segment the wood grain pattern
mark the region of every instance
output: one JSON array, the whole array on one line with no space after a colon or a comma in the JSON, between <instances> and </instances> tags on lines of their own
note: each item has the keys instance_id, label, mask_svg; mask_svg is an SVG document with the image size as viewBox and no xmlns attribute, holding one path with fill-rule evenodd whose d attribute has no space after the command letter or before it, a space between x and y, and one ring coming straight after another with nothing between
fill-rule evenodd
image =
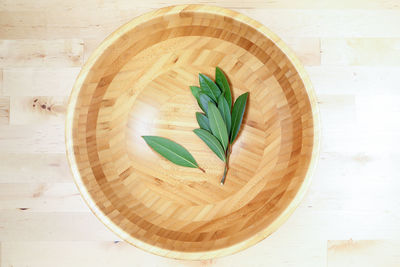
<instances>
[{"instance_id":1,"label":"wood grain pattern","mask_svg":"<svg viewBox=\"0 0 400 267\"><path fill-rule=\"evenodd\" d=\"M258 8L279 9L316 9L317 11L323 9L336 9L340 10L353 9L400 9L400 4L394 0L358 0L348 1L344 0L330 1L307 0L297 1L288 0L276 1L251 0L247 1L220 0L215 1L207 1L211 5L216 5L239 9L240 8L254 9ZM65 11L86 9L85 11L91 8L102 9L106 10L114 8L121 10L132 9L136 7L153 8L159 8L166 5L171 5L171 3L158 0L150 0L145 2L137 1L134 6L130 0L106 1L88 0L84 2L77 0L73 0L66 2L62 0L43 0L37 3L33 3L25 0L3 0L0 4L0 10L11 11L19 11L40 10L47 9L56 10L60 9ZM192 4L191 0L179 0L173 2L176 4Z\"/></svg>"},{"instance_id":2,"label":"wood grain pattern","mask_svg":"<svg viewBox=\"0 0 400 267\"><path fill-rule=\"evenodd\" d=\"M321 150L320 159L308 193L288 221L269 237L255 245L233 255L212 260L198 261L179 261L153 255L122 241L103 226L81 201L80 208L76 197L64 198L67 192L72 192L72 178L66 158L62 119L46 123L47 119L52 120L52 116L41 117L40 123L35 124L33 115L21 125L0 124L0 183L15 193L6 191L0 201L7 210L0 211L0 265L17 267L90 266L201 266L226 267L247 266L307 267L346 266L352 260L352 267L399 265L398 257L400 234L400 206L398 194L400 187L400 155L397 143L400 138L398 105L400 93L400 67L387 56L399 57L395 46L387 46L384 41L400 39L400 2L396 0L314 0L250 1L216 0L207 4L231 8L261 22L280 36L295 52L305 66L318 96L321 118ZM143 13L160 7L185 2L128 0L81 1L45 0L38 1L22 0L1 0L0 5L0 39L17 41L29 39L30 43L47 44L53 40L81 39L84 47L83 58L87 59L100 42L122 24ZM0 95L7 97L56 97L68 95L83 62L73 68L67 59L47 67L48 62L30 64L32 52L42 53L44 49L19 48L20 61L10 60L8 67L0 67L0 75L4 71L4 84L0 77ZM343 44L350 40L357 40L367 46L345 47L346 60L317 63L322 57L342 55ZM341 246L340 250L333 250L332 244L363 243L364 239L370 246ZM41 184L46 184L47 191L37 199L32 196ZM26 210L12 209L23 203L33 208ZM52 54L58 58L65 58L65 53L61 50ZM325 43L322 55L317 43ZM357 67L348 59L357 58Z\"/></svg>"},{"instance_id":3,"label":"wood grain pattern","mask_svg":"<svg viewBox=\"0 0 400 267\"><path fill-rule=\"evenodd\" d=\"M0 40L0 67L25 67L46 66L51 67L64 66L68 66L72 67L81 65L83 58L83 44L81 40L74 39L70 40L45 40L41 41L23 40Z\"/></svg>"},{"instance_id":4,"label":"wood grain pattern","mask_svg":"<svg viewBox=\"0 0 400 267\"><path fill-rule=\"evenodd\" d=\"M52 267L55 261L60 261L60 267L68 267L72 265L79 266L83 263L87 266L92 266L105 267L111 265L118 267L122 267L132 263L137 267L155 266L178 267L199 267L220 266L224 267L241 266L252 266L261 267L266 264L274 266L282 266L282 259L280 255L281 251L285 250L287 254L285 258L285 262L307 262L307 266L324 266L326 259L326 242L320 241L310 241L307 247L301 245L301 242L294 240L288 242L277 239L274 239L274 243L266 244L262 246L254 246L246 250L246 257L241 253L235 254L229 257L198 261L191 261L175 260L162 257L158 257L132 246L125 242L121 242L117 240L103 241L62 241L64 242L51 241L31 242L27 241L23 242L3 242L2 247L3 251L7 256L3 262L5 266L13 264L13 266ZM39 258L37 254L43 255ZM107 255L104 257L99 255Z\"/></svg>"},{"instance_id":5,"label":"wood grain pattern","mask_svg":"<svg viewBox=\"0 0 400 267\"><path fill-rule=\"evenodd\" d=\"M38 183L57 183L72 182L72 175L70 172L66 157L64 153L50 153L47 149L45 153L39 154L30 152L31 153L16 153L15 148L8 153L3 151L0 155L0 160L3 164L0 164L0 183L19 183L23 184ZM23 166L21 166L21 162L23 162ZM48 127L54 127L53 125Z\"/></svg>"},{"instance_id":6,"label":"wood grain pattern","mask_svg":"<svg viewBox=\"0 0 400 267\"><path fill-rule=\"evenodd\" d=\"M43 211L39 212L30 212L29 210L1 211L0 222L3 228L0 228L0 235L3 242L13 242L17 236L20 241L28 241L32 242L37 241L78 241L82 239L95 241L112 240L116 240L115 235L110 231L94 216L88 212L70 212L47 212ZM91 224L90 229L82 229L79 225Z\"/></svg>"},{"instance_id":7,"label":"wood grain pattern","mask_svg":"<svg viewBox=\"0 0 400 267\"><path fill-rule=\"evenodd\" d=\"M0 96L0 125L5 124L7 125L9 122L9 118L10 102L10 98L8 97L4 97Z\"/></svg>"},{"instance_id":8,"label":"wood grain pattern","mask_svg":"<svg viewBox=\"0 0 400 267\"><path fill-rule=\"evenodd\" d=\"M381 38L400 37L400 28L395 26L400 24L400 9L362 9L345 9L341 10L331 9L298 9L240 8L235 5L236 10L255 19L275 32L279 32L282 37L286 36L299 38L303 37L319 38L323 37L336 38L346 37L351 38ZM111 8L103 7L99 9L85 8L80 5L72 9L64 9L16 11L0 11L0 39L27 39L32 38L49 39L53 38L76 39L103 39L121 25L128 22L133 18L143 13L160 7L161 5L144 8L138 8L133 5L128 8ZM167 6L175 3L169 2L162 5Z\"/></svg>"},{"instance_id":9,"label":"wood grain pattern","mask_svg":"<svg viewBox=\"0 0 400 267\"><path fill-rule=\"evenodd\" d=\"M10 99L10 105L12 109L12 112L10 116L10 125L23 125L34 124L39 125L43 123L48 124L56 124L61 125L65 120L65 116L67 101L67 97L46 97L42 96L32 97L19 97L11 96Z\"/></svg>"},{"instance_id":10,"label":"wood grain pattern","mask_svg":"<svg viewBox=\"0 0 400 267\"><path fill-rule=\"evenodd\" d=\"M32 68L27 67L25 68L5 68L3 72L3 85L4 89L3 94L9 96L68 96L72 88L77 75L79 74L80 67L68 68L44 68L46 67Z\"/></svg>"},{"instance_id":11,"label":"wood grain pattern","mask_svg":"<svg viewBox=\"0 0 400 267\"><path fill-rule=\"evenodd\" d=\"M336 240L328 242L328 267L342 267L363 266L367 267L380 266L394 267L399 266L400 258L400 243L392 240Z\"/></svg>"},{"instance_id":12,"label":"wood grain pattern","mask_svg":"<svg viewBox=\"0 0 400 267\"><path fill-rule=\"evenodd\" d=\"M65 153L64 136L64 131L65 129L62 123L54 124L48 124L17 125L0 125L0 145L4 154L9 153L19 153L23 154L28 153Z\"/></svg>"},{"instance_id":13,"label":"wood grain pattern","mask_svg":"<svg viewBox=\"0 0 400 267\"><path fill-rule=\"evenodd\" d=\"M44 212L50 212L57 210L60 212L89 212L89 209L84 205L79 193L79 192L74 183L70 182L71 183L28 183L24 184L18 183L2 183L0 189L0 211L11 211Z\"/></svg>"},{"instance_id":14,"label":"wood grain pattern","mask_svg":"<svg viewBox=\"0 0 400 267\"><path fill-rule=\"evenodd\" d=\"M303 67L286 45L261 24L231 10L201 5L189 5L166 8L138 17L111 35L91 56L78 77L71 95L67 114L66 133L67 150L76 182L85 200L98 217L112 230L128 242L153 253L174 258L187 259L205 259L234 253L262 240L282 224L297 205L309 184L318 151L318 117L315 97ZM191 131L196 127L195 112L199 110L187 86L196 84L198 72L211 76L216 66L222 67L230 79L234 97L249 91L250 97L243 129L233 149L226 186L219 186L219 178L223 170L222 164ZM159 135L175 140L187 148L208 173L204 175L196 170L174 166L151 151L142 140L141 135Z\"/></svg>"},{"instance_id":15,"label":"wood grain pattern","mask_svg":"<svg viewBox=\"0 0 400 267\"><path fill-rule=\"evenodd\" d=\"M347 39L321 39L322 64L327 65L353 65L351 66L369 65L400 66L400 38L351 38Z\"/></svg>"}]
</instances>

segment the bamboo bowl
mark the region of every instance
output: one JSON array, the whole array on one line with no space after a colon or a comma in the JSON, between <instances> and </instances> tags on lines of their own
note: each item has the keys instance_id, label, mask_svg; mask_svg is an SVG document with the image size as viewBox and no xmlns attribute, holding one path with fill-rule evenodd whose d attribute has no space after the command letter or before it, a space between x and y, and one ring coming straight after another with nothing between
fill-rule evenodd
<instances>
[{"instance_id":1,"label":"bamboo bowl","mask_svg":"<svg viewBox=\"0 0 400 267\"><path fill-rule=\"evenodd\" d=\"M66 145L70 164L75 181L83 197L96 216L108 227L126 241L149 252L168 257L183 259L204 259L217 257L237 252L265 238L280 226L294 210L308 187L318 151L318 117L315 97L309 80L300 62L279 38L259 23L239 13L222 8L198 5L185 5L159 9L136 18L116 31L103 42L92 55L79 74L70 97L66 125ZM197 126L195 112L200 110L190 92L189 85L197 85L199 71L213 78L216 65L224 70L230 80L234 98L246 91L250 92L246 114L240 135L234 144L230 162L230 168L224 187L219 184L224 165L192 131ZM162 158L148 147L141 135L158 135L172 139L186 147L206 171L176 166Z\"/></svg>"}]
</instances>

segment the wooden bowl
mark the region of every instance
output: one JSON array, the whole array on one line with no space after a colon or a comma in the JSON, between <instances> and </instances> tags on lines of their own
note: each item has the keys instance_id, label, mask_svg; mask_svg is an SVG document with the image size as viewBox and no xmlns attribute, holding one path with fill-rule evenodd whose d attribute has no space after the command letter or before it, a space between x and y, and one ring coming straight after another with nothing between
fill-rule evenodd
<instances>
[{"instance_id":1,"label":"wooden bowl","mask_svg":"<svg viewBox=\"0 0 400 267\"><path fill-rule=\"evenodd\" d=\"M140 16L117 30L102 43L92 55L79 74L70 97L66 125L66 143L69 161L75 181L84 199L98 218L121 238L138 247L161 256L183 259L205 259L230 254L248 247L265 238L280 226L293 211L306 191L318 153L318 116L315 97L309 80L300 62L278 37L259 23L239 13L218 7L198 5L185 5L164 8ZM222 68L230 80L234 98L245 92L250 92L248 105L241 132L233 147L228 175L224 186L219 185L224 165L192 131L197 127L195 112L200 110L188 87L198 84L198 72L203 73L213 78L216 65ZM141 137L143 135L158 135L172 139L186 147L205 170L205 174L197 169L179 167L165 160L149 148Z\"/></svg>"}]
</instances>

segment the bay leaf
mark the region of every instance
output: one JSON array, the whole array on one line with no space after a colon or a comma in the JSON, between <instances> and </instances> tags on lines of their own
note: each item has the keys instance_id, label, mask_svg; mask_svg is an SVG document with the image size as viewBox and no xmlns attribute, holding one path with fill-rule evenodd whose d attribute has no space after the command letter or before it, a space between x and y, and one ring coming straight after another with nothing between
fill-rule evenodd
<instances>
[{"instance_id":1,"label":"bay leaf","mask_svg":"<svg viewBox=\"0 0 400 267\"><path fill-rule=\"evenodd\" d=\"M199 99L199 95L201 91L201 88L196 86L190 86L191 91L193 96L198 100Z\"/></svg>"},{"instance_id":2,"label":"bay leaf","mask_svg":"<svg viewBox=\"0 0 400 267\"><path fill-rule=\"evenodd\" d=\"M216 102L218 98L221 93L221 91L219 88L210 78L203 74L199 74L199 82L201 90Z\"/></svg>"},{"instance_id":3,"label":"bay leaf","mask_svg":"<svg viewBox=\"0 0 400 267\"><path fill-rule=\"evenodd\" d=\"M141 136L146 142L149 146L162 156L168 160L176 164L181 166L195 168L199 168L198 164L188 150L184 148L184 147L169 139L157 136Z\"/></svg>"},{"instance_id":4,"label":"bay leaf","mask_svg":"<svg viewBox=\"0 0 400 267\"><path fill-rule=\"evenodd\" d=\"M209 125L209 121L206 115L202 113L198 112L196 112L196 119L201 129L207 130L207 131L211 132L210 126Z\"/></svg>"},{"instance_id":5,"label":"bay leaf","mask_svg":"<svg viewBox=\"0 0 400 267\"><path fill-rule=\"evenodd\" d=\"M228 135L230 134L231 126L231 115L229 107L227 102L223 95L220 95L218 99L218 108L223 118L226 125Z\"/></svg>"},{"instance_id":6,"label":"bay leaf","mask_svg":"<svg viewBox=\"0 0 400 267\"><path fill-rule=\"evenodd\" d=\"M226 100L229 107L229 110L231 110L232 104L232 97L230 87L227 79L225 75L222 70L218 67L216 67L215 74L215 79L216 83L222 91L222 93L224 96Z\"/></svg>"},{"instance_id":7,"label":"bay leaf","mask_svg":"<svg viewBox=\"0 0 400 267\"><path fill-rule=\"evenodd\" d=\"M199 98L198 103L201 109L207 114L208 114L208 103L214 103L214 101L207 95L201 92L199 94Z\"/></svg>"},{"instance_id":8,"label":"bay leaf","mask_svg":"<svg viewBox=\"0 0 400 267\"><path fill-rule=\"evenodd\" d=\"M248 92L239 96L235 102L232 111L232 120L230 138L230 143L233 143L237 136L242 123L243 116L245 111L247 99L249 94Z\"/></svg>"},{"instance_id":9,"label":"bay leaf","mask_svg":"<svg viewBox=\"0 0 400 267\"><path fill-rule=\"evenodd\" d=\"M229 139L225 122L224 121L220 112L214 103L210 102L208 104L208 116L211 130L213 134L220 142L225 150L227 149L228 145Z\"/></svg>"},{"instance_id":10,"label":"bay leaf","mask_svg":"<svg viewBox=\"0 0 400 267\"><path fill-rule=\"evenodd\" d=\"M221 145L217 138L214 136L209 132L203 129L195 129L194 132L198 137L202 139L213 152L223 161L225 161L225 154L224 150Z\"/></svg>"}]
</instances>

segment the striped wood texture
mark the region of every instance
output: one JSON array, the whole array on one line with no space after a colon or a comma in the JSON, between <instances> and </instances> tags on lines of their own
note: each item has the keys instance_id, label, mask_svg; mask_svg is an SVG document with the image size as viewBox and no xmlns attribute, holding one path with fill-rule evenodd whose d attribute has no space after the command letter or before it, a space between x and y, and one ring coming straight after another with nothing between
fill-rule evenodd
<instances>
[{"instance_id":1,"label":"striped wood texture","mask_svg":"<svg viewBox=\"0 0 400 267\"><path fill-rule=\"evenodd\" d=\"M315 97L309 80L300 62L283 42L258 22L231 10L216 7L197 5L185 5L165 8L140 16L117 30L97 48L82 70L74 86L68 107L66 137L68 154L75 179L84 198L95 213L109 228L134 245L159 255L184 259L205 259L234 253L262 240L283 223L305 193L318 152L318 117ZM223 171L223 163L191 132L196 127L195 112L199 110L188 86L198 84L197 76L200 71L212 77L216 66L221 67L230 79L234 98L245 92L251 92L241 134L234 144L226 185L221 187L219 180ZM188 148L207 173L194 169L175 166L150 150L141 135L160 135L176 141Z\"/></svg>"},{"instance_id":2,"label":"striped wood texture","mask_svg":"<svg viewBox=\"0 0 400 267\"><path fill-rule=\"evenodd\" d=\"M0 265L18 267L67 267L74 266L119 267L134 266L182 267L291 266L328 267L398 267L400 246L400 204L398 194L400 187L400 153L397 144L400 137L399 110L400 94L400 66L398 45L400 40L400 0L290 0L274 1L252 0L247 1L225 0L206 1L207 3L234 9L266 25L292 48L306 68L316 92L321 116L321 153L315 174L303 200L290 218L273 234L257 244L230 256L201 261L181 261L153 255L122 241L99 221L83 201L73 180L65 154L64 130L66 101L82 65L101 41L118 27L145 12L178 3L194 3L188 0L169 1L151 0L39 0L1 0L0 6L0 152ZM31 105L37 97L48 105L57 105L57 111L44 111ZM69 49L78 45L82 47L74 52ZM83 59L73 61L73 54Z\"/></svg>"}]
</instances>

